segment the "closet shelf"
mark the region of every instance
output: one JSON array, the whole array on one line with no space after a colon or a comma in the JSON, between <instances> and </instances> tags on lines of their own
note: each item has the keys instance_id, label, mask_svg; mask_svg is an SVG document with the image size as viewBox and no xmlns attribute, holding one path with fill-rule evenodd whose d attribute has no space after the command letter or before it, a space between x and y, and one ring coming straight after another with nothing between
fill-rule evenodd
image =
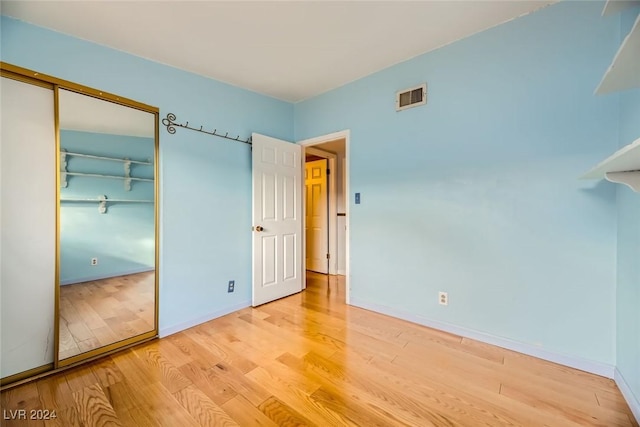
<instances>
[{"instance_id":1,"label":"closet shelf","mask_svg":"<svg viewBox=\"0 0 640 427\"><path fill-rule=\"evenodd\" d=\"M581 177L583 179L606 179L612 182L624 184L628 186L637 192L640 192L640 138L619 150L593 168Z\"/></svg>"},{"instance_id":2,"label":"closet shelf","mask_svg":"<svg viewBox=\"0 0 640 427\"><path fill-rule=\"evenodd\" d=\"M638 59L638 52L640 52L640 14L635 22L633 27L622 43L612 62L595 92L597 94L604 94L612 92L640 87L640 62Z\"/></svg>"},{"instance_id":3,"label":"closet shelf","mask_svg":"<svg viewBox=\"0 0 640 427\"><path fill-rule=\"evenodd\" d=\"M607 0L607 1L602 12L602 16L607 16L615 14L620 12L626 9L640 4L640 0Z\"/></svg>"}]
</instances>

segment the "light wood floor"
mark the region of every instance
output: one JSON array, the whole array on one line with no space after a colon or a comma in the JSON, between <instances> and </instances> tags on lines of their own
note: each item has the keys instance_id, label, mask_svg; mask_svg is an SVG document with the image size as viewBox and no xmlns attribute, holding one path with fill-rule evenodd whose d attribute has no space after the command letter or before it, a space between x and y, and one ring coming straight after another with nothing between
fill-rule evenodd
<instances>
[{"instance_id":1,"label":"light wood floor","mask_svg":"<svg viewBox=\"0 0 640 427\"><path fill-rule=\"evenodd\" d=\"M150 331L154 329L155 291L155 271L146 272L68 285L60 286L60 359L65 359L87 351Z\"/></svg>"},{"instance_id":2,"label":"light wood floor","mask_svg":"<svg viewBox=\"0 0 640 427\"><path fill-rule=\"evenodd\" d=\"M310 273L307 291L254 309L248 308L180 333L130 349L84 367L2 392L1 407L9 409L56 409L58 419L49 425L71 426L121 425L126 426L293 426L297 425L416 426L636 426L622 397L611 380L357 308L345 306L343 280ZM27 425L3 420L2 425Z\"/></svg>"}]
</instances>

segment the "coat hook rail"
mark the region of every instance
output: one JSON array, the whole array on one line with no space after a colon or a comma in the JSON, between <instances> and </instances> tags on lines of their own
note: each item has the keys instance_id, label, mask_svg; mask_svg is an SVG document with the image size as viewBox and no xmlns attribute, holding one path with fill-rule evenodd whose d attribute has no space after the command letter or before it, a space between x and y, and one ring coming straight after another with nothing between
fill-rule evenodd
<instances>
[{"instance_id":1,"label":"coat hook rail","mask_svg":"<svg viewBox=\"0 0 640 427\"><path fill-rule=\"evenodd\" d=\"M176 122L176 115L172 113L168 113L166 118L162 119L162 123L167 129L168 133L172 134L176 134L176 127L179 127L188 129L203 133L214 136L244 143L250 145L252 145L251 137L244 139L240 139L240 136L235 137L229 136L228 131L224 134L218 133L216 129L209 131L203 130L203 125L198 128L189 126L189 122L184 123L184 124Z\"/></svg>"}]
</instances>

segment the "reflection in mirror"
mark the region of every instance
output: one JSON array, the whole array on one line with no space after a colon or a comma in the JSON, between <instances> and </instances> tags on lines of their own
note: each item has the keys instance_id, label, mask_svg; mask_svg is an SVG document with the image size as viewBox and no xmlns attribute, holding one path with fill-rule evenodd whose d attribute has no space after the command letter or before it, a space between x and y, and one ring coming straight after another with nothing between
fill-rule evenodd
<instances>
[{"instance_id":1,"label":"reflection in mirror","mask_svg":"<svg viewBox=\"0 0 640 427\"><path fill-rule=\"evenodd\" d=\"M155 265L155 184L155 115L147 112L61 89L59 95L60 181L59 316L58 360L62 360L154 330L156 306Z\"/></svg>"}]
</instances>

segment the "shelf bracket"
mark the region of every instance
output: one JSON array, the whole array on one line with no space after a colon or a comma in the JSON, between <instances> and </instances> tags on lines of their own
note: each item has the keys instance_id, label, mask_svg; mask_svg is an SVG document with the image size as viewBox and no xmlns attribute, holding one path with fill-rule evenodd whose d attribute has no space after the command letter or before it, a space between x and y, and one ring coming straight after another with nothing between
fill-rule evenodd
<instances>
[{"instance_id":1,"label":"shelf bracket","mask_svg":"<svg viewBox=\"0 0 640 427\"><path fill-rule=\"evenodd\" d=\"M60 151L60 186L64 188L68 187L67 176L67 155L65 151Z\"/></svg>"},{"instance_id":2,"label":"shelf bracket","mask_svg":"<svg viewBox=\"0 0 640 427\"><path fill-rule=\"evenodd\" d=\"M605 175L607 180L614 183L618 183L626 185L636 192L640 192L640 171L629 171L625 172L607 172Z\"/></svg>"},{"instance_id":3,"label":"shelf bracket","mask_svg":"<svg viewBox=\"0 0 640 427\"><path fill-rule=\"evenodd\" d=\"M100 195L98 198L99 202L98 209L99 213L104 214L107 212L107 196L105 195Z\"/></svg>"},{"instance_id":4,"label":"shelf bracket","mask_svg":"<svg viewBox=\"0 0 640 427\"><path fill-rule=\"evenodd\" d=\"M131 191L131 162L129 159L125 158L123 163L125 179L124 180L124 187L125 191Z\"/></svg>"}]
</instances>

